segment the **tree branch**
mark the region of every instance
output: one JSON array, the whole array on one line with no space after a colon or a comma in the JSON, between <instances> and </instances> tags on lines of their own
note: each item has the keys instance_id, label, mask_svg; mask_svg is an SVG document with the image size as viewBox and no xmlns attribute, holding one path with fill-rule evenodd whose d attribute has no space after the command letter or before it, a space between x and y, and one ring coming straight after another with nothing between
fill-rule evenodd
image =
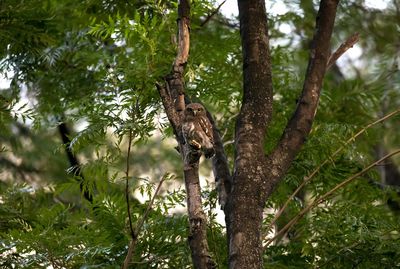
<instances>
[{"instance_id":1,"label":"tree branch","mask_svg":"<svg viewBox=\"0 0 400 269\"><path fill-rule=\"evenodd\" d=\"M89 189L88 188L84 183L85 179L82 172L79 160L78 159L72 151L70 145L71 141L70 136L70 132L68 127L65 122L62 121L58 126L58 129L64 145L68 160L69 160L70 166L73 172L80 184L80 190L83 195L84 198L91 203L93 203L93 196Z\"/></svg>"},{"instance_id":2,"label":"tree branch","mask_svg":"<svg viewBox=\"0 0 400 269\"><path fill-rule=\"evenodd\" d=\"M184 165L184 177L187 196L187 204L190 228L189 237L188 237L194 268L215 268L215 264L210 255L207 240L207 219L202 208L201 193L198 170L200 155L190 150L188 145L184 141L181 128L185 106L184 86L183 73L189 55L190 39L189 40L190 6L188 0L180 0L178 7L178 51L170 74L166 76L164 85L156 84L157 88L161 97L167 116L170 122L179 145L179 149Z\"/></svg>"},{"instance_id":3,"label":"tree branch","mask_svg":"<svg viewBox=\"0 0 400 269\"><path fill-rule=\"evenodd\" d=\"M200 27L202 27L206 24L211 20L213 16L218 13L223 4L225 4L226 0L224 0L214 11L209 14L206 18L200 25Z\"/></svg>"},{"instance_id":4,"label":"tree branch","mask_svg":"<svg viewBox=\"0 0 400 269\"><path fill-rule=\"evenodd\" d=\"M135 236L132 223L130 208L130 204L129 185L129 178L130 158L131 148L133 137L133 132L131 128L129 131L128 146L128 148L126 162L126 173L125 178L126 182L125 187L125 195L127 207L127 211L129 223L130 231L132 239L134 239Z\"/></svg>"},{"instance_id":5,"label":"tree branch","mask_svg":"<svg viewBox=\"0 0 400 269\"><path fill-rule=\"evenodd\" d=\"M126 257L122 266L122 269L128 269L131 262L133 254L137 241L138 236L142 228L144 223L146 220L151 209L164 181L168 178L165 175L159 182L155 192L148 205L145 212L141 218L137 223L134 230L132 229L132 225L130 228L132 232L132 238L129 245Z\"/></svg>"},{"instance_id":6,"label":"tree branch","mask_svg":"<svg viewBox=\"0 0 400 269\"><path fill-rule=\"evenodd\" d=\"M184 173L189 219L190 228L189 237L189 244L191 251L192 260L195 268L217 268L209 253L209 249L207 239L207 218L202 209L202 204L200 184L199 180L198 167L196 164L189 167L185 165Z\"/></svg>"},{"instance_id":7,"label":"tree branch","mask_svg":"<svg viewBox=\"0 0 400 269\"><path fill-rule=\"evenodd\" d=\"M261 167L265 165L264 146L264 139L266 132L266 128L272 116L272 83L271 64L269 49L269 41L264 1L239 1L239 13L241 28L241 36L243 52L243 73L244 85L242 105L235 127L235 143L236 147L235 166L235 177L239 174L245 174L253 168ZM258 168L259 175L254 178L255 175L250 175L253 179L249 181L240 181L253 184L258 176L261 184L261 178L264 178L262 169Z\"/></svg>"},{"instance_id":8,"label":"tree branch","mask_svg":"<svg viewBox=\"0 0 400 269\"><path fill-rule=\"evenodd\" d=\"M167 80L165 80L163 85L156 83L156 86L162 101L164 108L165 113L166 112L167 116L178 142L178 143L183 144L184 144L184 139L181 130L181 119L179 114L175 109L174 100L169 89L169 85Z\"/></svg>"},{"instance_id":9,"label":"tree branch","mask_svg":"<svg viewBox=\"0 0 400 269\"><path fill-rule=\"evenodd\" d=\"M178 7L178 21L177 19L178 26L178 52L173 65L173 69L171 74L169 78L169 83L172 90L176 91L177 96L175 99L175 106L177 111L182 111L185 109L184 94L184 89L183 72L186 65L189 54L190 42L190 5L189 0L180 0Z\"/></svg>"},{"instance_id":10,"label":"tree branch","mask_svg":"<svg viewBox=\"0 0 400 269\"><path fill-rule=\"evenodd\" d=\"M366 131L377 124L382 122L400 113L400 109L398 109L384 116L360 129L358 132L353 135L340 147L331 155L326 159L308 175L304 179L303 181L297 188L289 197L284 204L276 214L274 218L271 222L267 229L268 233L277 220L282 214L289 204L304 186L310 182L313 177L317 174L324 165L333 160L336 155L340 153L344 149L351 143Z\"/></svg>"},{"instance_id":11,"label":"tree branch","mask_svg":"<svg viewBox=\"0 0 400 269\"><path fill-rule=\"evenodd\" d=\"M348 38L345 42L341 44L337 50L333 53L331 55L328 61L327 68L328 70L337 60L337 59L341 57L346 51L354 46L354 44L358 42L359 40L359 33L354 33L353 35Z\"/></svg>"},{"instance_id":12,"label":"tree branch","mask_svg":"<svg viewBox=\"0 0 400 269\"><path fill-rule=\"evenodd\" d=\"M309 205L302 210L277 233L272 239L268 240L265 247L266 247L277 238L288 231L291 228L308 212L315 207L324 201L335 192L339 189L345 186L349 183L365 173L382 162L391 157L400 153L400 148L389 154L388 154L376 161L372 163L366 167L361 171L346 179L337 185L329 191L315 200Z\"/></svg>"},{"instance_id":13,"label":"tree branch","mask_svg":"<svg viewBox=\"0 0 400 269\"><path fill-rule=\"evenodd\" d=\"M327 65L330 52L330 41L333 29L336 14L336 10L339 0L321 0L320 6L316 22L316 31L313 39L309 62L303 87L302 95L299 101L295 112L289 121L277 146L268 158L269 165L272 177L267 179L273 188L284 175L295 157L304 143L310 131L316 112L319 100L321 88ZM272 189L269 189L266 195L268 197Z\"/></svg>"},{"instance_id":14,"label":"tree branch","mask_svg":"<svg viewBox=\"0 0 400 269\"><path fill-rule=\"evenodd\" d=\"M212 158L213 172L215 178L216 186L218 194L218 200L222 210L224 209L227 202L228 196L230 194L232 186L232 178L229 167L220 133L211 114L207 110L207 116L212 124L213 130L214 146L215 152L215 156Z\"/></svg>"}]
</instances>

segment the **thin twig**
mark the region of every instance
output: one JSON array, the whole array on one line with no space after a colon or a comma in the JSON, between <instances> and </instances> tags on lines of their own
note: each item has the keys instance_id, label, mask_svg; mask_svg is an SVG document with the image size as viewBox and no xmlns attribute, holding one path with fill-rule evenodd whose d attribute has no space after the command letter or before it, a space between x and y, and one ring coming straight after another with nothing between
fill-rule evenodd
<instances>
[{"instance_id":1,"label":"thin twig","mask_svg":"<svg viewBox=\"0 0 400 269\"><path fill-rule=\"evenodd\" d=\"M319 172L322 167L330 161L338 154L349 144L354 141L359 136L365 132L368 129L379 123L380 123L400 113L400 109L398 109L386 115L371 123L360 129L357 133L352 136L340 147L331 155L327 158L316 168L307 176L305 177L303 181L291 195L277 213L267 229L268 232L276 222L277 220L282 214L288 205L305 185Z\"/></svg>"},{"instance_id":2,"label":"thin twig","mask_svg":"<svg viewBox=\"0 0 400 269\"><path fill-rule=\"evenodd\" d=\"M354 46L354 44L358 42L359 40L359 33L354 33L353 35L348 38L345 42L341 44L337 50L333 53L331 55L328 61L327 65L327 69L328 69L335 63L337 59L343 55L346 51Z\"/></svg>"},{"instance_id":3,"label":"thin twig","mask_svg":"<svg viewBox=\"0 0 400 269\"><path fill-rule=\"evenodd\" d=\"M266 247L277 238L286 232L296 224L299 219L303 217L306 213L324 201L336 191L346 185L352 181L365 173L383 161L395 155L400 153L400 148L391 153L384 156L378 160L372 163L359 172L349 177L337 185L329 191L315 200L301 211L286 224L274 237L268 240L265 246Z\"/></svg>"},{"instance_id":4,"label":"thin twig","mask_svg":"<svg viewBox=\"0 0 400 269\"><path fill-rule=\"evenodd\" d=\"M125 195L127 206L127 212L129 221L130 231L132 239L134 238L134 233L131 216L130 207L129 187L129 176L130 158L131 148L133 136L133 132L131 128L129 130L128 149L126 161L126 180L125 191Z\"/></svg>"},{"instance_id":5,"label":"thin twig","mask_svg":"<svg viewBox=\"0 0 400 269\"><path fill-rule=\"evenodd\" d=\"M138 222L135 227L135 234L138 235L144 223L147 218L149 213L160 190L163 183L168 177L167 175L166 175L162 177L162 178L158 184L158 185L153 196L148 205L145 212L142 217Z\"/></svg>"},{"instance_id":6,"label":"thin twig","mask_svg":"<svg viewBox=\"0 0 400 269\"><path fill-rule=\"evenodd\" d=\"M209 14L206 18L200 25L200 27L202 27L210 21L214 15L218 13L223 4L225 4L226 0L224 0L213 12Z\"/></svg>"},{"instance_id":7,"label":"thin twig","mask_svg":"<svg viewBox=\"0 0 400 269\"><path fill-rule=\"evenodd\" d=\"M126 257L122 266L122 269L127 269L129 265L131 262L133 254L137 241L138 236L144 223L145 222L152 207L154 203L156 197L157 197L160 190L163 182L168 178L168 176L164 176L159 182L154 194L151 199L147 207L145 212L139 221L137 222L134 231L132 228L132 238L129 245Z\"/></svg>"}]
</instances>

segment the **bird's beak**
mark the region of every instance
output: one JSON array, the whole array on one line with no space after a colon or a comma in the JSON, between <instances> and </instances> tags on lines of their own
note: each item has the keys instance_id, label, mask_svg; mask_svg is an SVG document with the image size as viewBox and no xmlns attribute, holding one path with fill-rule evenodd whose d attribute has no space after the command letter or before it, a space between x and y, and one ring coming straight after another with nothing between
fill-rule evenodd
<instances>
[{"instance_id":1,"label":"bird's beak","mask_svg":"<svg viewBox=\"0 0 400 269\"><path fill-rule=\"evenodd\" d=\"M193 110L194 117L195 116L196 116L197 111L195 110Z\"/></svg>"}]
</instances>

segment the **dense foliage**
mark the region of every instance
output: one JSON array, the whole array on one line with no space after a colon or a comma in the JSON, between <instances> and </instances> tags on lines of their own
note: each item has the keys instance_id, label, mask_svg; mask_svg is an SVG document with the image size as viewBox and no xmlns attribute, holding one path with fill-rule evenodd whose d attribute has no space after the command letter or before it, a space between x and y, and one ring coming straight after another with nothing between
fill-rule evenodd
<instances>
[{"instance_id":1,"label":"dense foliage","mask_svg":"<svg viewBox=\"0 0 400 269\"><path fill-rule=\"evenodd\" d=\"M164 179L161 193L156 197L139 236L131 268L191 268L190 252L187 242L188 231L181 163L155 86L170 70L176 48L177 1L106 1L6 0L0 3L0 32L1 74L11 82L0 90L0 268L119 268L125 257L130 238L130 228L125 197L125 182L129 182L131 218L134 226L142 218L159 182ZM361 0L343 1L339 9L332 47L336 47L357 30L362 38L353 52L360 51L360 57L346 57L333 67L325 80L317 116L310 137L285 178L266 205L265 235L276 210L280 208L306 176L327 159L329 160L290 204L275 226L278 231L306 205L379 157L381 152L390 152L400 144L398 115L368 129L353 142L345 144L358 130L400 106L399 37L398 27L400 4L395 0L382 9L369 7ZM400 266L400 224L398 187L385 184L384 165L372 170L347 185L306 215L285 235L277 238L265 251L265 264L275 268L394 268ZM194 100L201 100L216 118L230 162L234 159L233 145L234 125L241 101L242 69L238 22L218 13L207 19L217 7L215 1L191 1L191 42L189 62L186 71L187 94ZM269 14L274 83L274 116L265 147L266 152L273 148L296 105L307 63L308 44L313 34L316 9L315 1L272 1L269 6L286 2L287 12ZM203 161L200 166L204 184L203 201L208 220L210 250L221 269L225 268L227 247L223 222L208 161ZM61 123L66 124L70 130L68 143L63 142L59 127ZM82 186L93 195L93 202L85 201L81 191ZM67 151L79 161L78 168L71 164ZM399 158L385 161L400 166ZM333 153L343 145L343 150L332 158Z\"/></svg>"}]
</instances>

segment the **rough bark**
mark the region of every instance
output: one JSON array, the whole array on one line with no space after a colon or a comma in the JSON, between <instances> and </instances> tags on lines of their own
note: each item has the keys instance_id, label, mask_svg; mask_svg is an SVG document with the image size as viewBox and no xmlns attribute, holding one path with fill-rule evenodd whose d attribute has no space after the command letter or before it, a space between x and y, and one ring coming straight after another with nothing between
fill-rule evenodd
<instances>
[{"instance_id":1,"label":"rough bark","mask_svg":"<svg viewBox=\"0 0 400 269\"><path fill-rule=\"evenodd\" d=\"M188 238L191 254L193 264L195 269L215 268L215 264L210 255L207 239L207 219L202 207L201 193L198 170L200 155L192 152L188 145L185 145L181 129L183 117L183 111L185 107L184 84L183 74L187 61L189 53L190 5L188 0L183 0L179 2L178 11L178 50L177 55L173 64L171 73L166 77L164 85L157 84L158 90L164 106L165 111L173 129L179 146L178 146L184 165L184 176L187 198L187 205L189 220L189 234Z\"/></svg>"},{"instance_id":2,"label":"rough bark","mask_svg":"<svg viewBox=\"0 0 400 269\"><path fill-rule=\"evenodd\" d=\"M213 173L215 178L216 186L218 194L219 202L221 209L224 209L227 202L228 195L230 194L232 186L232 176L230 172L229 166L224 149L223 143L218 129L213 118L210 113L207 112L207 115L213 127L214 147L215 151L215 155L212 159L212 163Z\"/></svg>"},{"instance_id":3,"label":"rough bark","mask_svg":"<svg viewBox=\"0 0 400 269\"><path fill-rule=\"evenodd\" d=\"M178 52L174 62L171 75L172 79L169 80L172 89L176 91L177 97L175 100L175 106L177 111L182 111L185 109L184 92L184 83L183 76L184 68L186 65L189 54L190 42L190 4L188 0L183 0L179 2L178 9Z\"/></svg>"},{"instance_id":4,"label":"rough bark","mask_svg":"<svg viewBox=\"0 0 400 269\"><path fill-rule=\"evenodd\" d=\"M268 197L275 186L287 171L290 165L304 143L313 123L319 100L323 80L330 55L330 41L333 29L336 14L336 10L339 0L321 0L316 22L316 29L313 40L310 55L309 62L303 87L302 95L299 101L296 109L292 117L289 121L277 146L268 158L268 164L270 171L269 180L264 193Z\"/></svg>"},{"instance_id":5,"label":"rough bark","mask_svg":"<svg viewBox=\"0 0 400 269\"><path fill-rule=\"evenodd\" d=\"M317 107L323 79L330 54L330 42L338 0L322 0L318 14L316 30L312 44L311 54L301 97L295 112L284 131L281 140L267 158L264 152L264 140L267 128L272 116L272 83L271 64L268 41L268 31L265 4L263 0L250 1L238 0L243 59L243 95L242 106L235 126L235 157L233 177L231 177L221 141L216 139L216 156L212 163L219 188L224 190L228 197L225 209L229 250L229 268L263 268L262 258L261 227L264 204L276 185L284 176L310 131ZM185 184L188 197L188 211L190 223L189 243L195 268L211 268L215 266L210 257L206 237L206 219L201 206L200 187L198 177L198 156L184 157L191 153L183 141L181 129L184 94L183 71L187 59L188 45L188 11L189 6L187 1L181 1L179 5L179 50L170 75L166 77L166 84L157 86L168 117L174 130L182 157L186 161L184 165ZM220 136L214 123L214 134ZM225 195L220 191L220 199Z\"/></svg>"},{"instance_id":6,"label":"rough bark","mask_svg":"<svg viewBox=\"0 0 400 269\"><path fill-rule=\"evenodd\" d=\"M185 165L184 175L185 179L185 185L187 197L187 204L189 215L190 234L189 235L189 245L191 250L192 260L194 268L217 268L209 253L208 249L207 234L207 219L205 214L202 209L201 189L199 179L198 162L190 166Z\"/></svg>"},{"instance_id":7,"label":"rough bark","mask_svg":"<svg viewBox=\"0 0 400 269\"><path fill-rule=\"evenodd\" d=\"M292 194L287 200L284 204L275 215L274 219L270 223L267 231L270 231L273 226L275 225L276 232L279 232L280 228L283 227L282 224L286 224L288 221L284 219L287 214L284 212L289 202L293 200L295 196L299 201L304 201L304 193L302 189L307 183L319 170L322 166L328 162L326 159L317 169L304 179L302 183L294 190ZM343 42L335 52L331 54L327 66L327 70L332 70L336 81L340 82L344 80L344 76L335 61L340 57L357 42L360 34L356 33L351 36L344 42ZM292 228L291 234L286 236L286 234L281 237L282 238L277 237L276 243L280 241L284 238L291 238L295 233ZM331 157L334 157L338 152L337 150ZM283 215L283 219L279 218ZM351 141L354 139L352 137Z\"/></svg>"},{"instance_id":8,"label":"rough bark","mask_svg":"<svg viewBox=\"0 0 400 269\"><path fill-rule=\"evenodd\" d=\"M316 30L312 44L309 62L303 88L302 94L295 112L288 123L278 144L267 158L264 153L264 139L267 127L272 115L272 85L267 22L264 0L252 1L238 0L241 36L243 55L243 98L241 110L236 124L235 145L236 149L232 190L229 197L226 211L226 217L229 245L229 268L263 268L262 255L261 230L263 208L267 198L271 195L272 191L284 175L303 144L311 129L318 103L323 79L330 54L330 40L333 28L338 0L322 0L320 6L317 19Z\"/></svg>"},{"instance_id":9,"label":"rough bark","mask_svg":"<svg viewBox=\"0 0 400 269\"><path fill-rule=\"evenodd\" d=\"M226 212L226 219L229 241L229 268L262 268L262 260L261 229L263 206L264 202L261 199L259 187L263 184L265 173L264 139L267 125L271 118L272 112L272 81L268 40L267 20L264 0L256 1L238 1L239 7L240 31L242 43L243 65L243 74L244 84L242 106L236 123L235 138L235 145L236 151L235 158L232 190L228 200Z\"/></svg>"}]
</instances>

